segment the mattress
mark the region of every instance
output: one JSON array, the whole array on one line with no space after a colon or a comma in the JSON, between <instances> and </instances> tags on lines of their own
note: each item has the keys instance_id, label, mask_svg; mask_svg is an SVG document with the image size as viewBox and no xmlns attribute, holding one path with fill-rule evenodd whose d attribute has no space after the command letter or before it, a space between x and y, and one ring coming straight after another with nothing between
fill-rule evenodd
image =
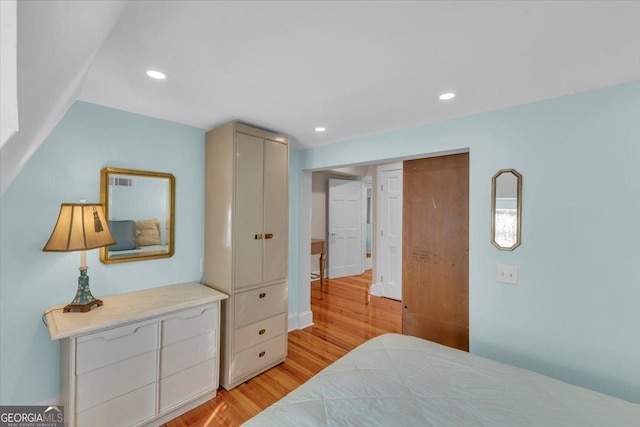
<instances>
[{"instance_id":1,"label":"mattress","mask_svg":"<svg viewBox=\"0 0 640 427\"><path fill-rule=\"evenodd\" d=\"M556 426L560 427L577 426L583 427L640 426L640 405L556 380L552 378L417 338L395 334L387 334L375 338L361 345L317 374L291 393L245 423L244 427L271 426L445 426Z\"/></svg>"}]
</instances>

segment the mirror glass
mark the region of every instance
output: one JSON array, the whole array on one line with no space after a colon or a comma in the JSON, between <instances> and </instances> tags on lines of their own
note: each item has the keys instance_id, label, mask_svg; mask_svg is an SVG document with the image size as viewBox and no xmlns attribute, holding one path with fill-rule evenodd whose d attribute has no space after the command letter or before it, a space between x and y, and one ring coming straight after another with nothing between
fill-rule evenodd
<instances>
[{"instance_id":1,"label":"mirror glass","mask_svg":"<svg viewBox=\"0 0 640 427\"><path fill-rule=\"evenodd\" d=\"M100 249L100 259L104 264L170 257L174 254L174 215L175 179L173 175L165 173L113 168L104 168L101 172L101 200L109 225L110 230L117 244Z\"/></svg>"},{"instance_id":2,"label":"mirror glass","mask_svg":"<svg viewBox=\"0 0 640 427\"><path fill-rule=\"evenodd\" d=\"M492 219L491 236L492 242L498 249L505 250L513 250L519 246L521 241L521 209L522 196L521 192L522 184L522 177L518 172L513 169L503 169L494 175L492 181Z\"/></svg>"}]
</instances>

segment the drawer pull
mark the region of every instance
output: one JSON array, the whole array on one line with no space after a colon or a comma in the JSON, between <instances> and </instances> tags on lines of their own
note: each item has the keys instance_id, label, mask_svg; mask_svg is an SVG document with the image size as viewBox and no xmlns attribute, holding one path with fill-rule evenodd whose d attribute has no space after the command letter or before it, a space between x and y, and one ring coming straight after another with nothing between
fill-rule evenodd
<instances>
[{"instance_id":1,"label":"drawer pull","mask_svg":"<svg viewBox=\"0 0 640 427\"><path fill-rule=\"evenodd\" d=\"M266 331L266 329L262 329L259 331L259 335L263 335Z\"/></svg>"},{"instance_id":2,"label":"drawer pull","mask_svg":"<svg viewBox=\"0 0 640 427\"><path fill-rule=\"evenodd\" d=\"M264 235L264 238L267 239L271 239L273 238L273 234L272 233L268 233Z\"/></svg>"},{"instance_id":3,"label":"drawer pull","mask_svg":"<svg viewBox=\"0 0 640 427\"><path fill-rule=\"evenodd\" d=\"M255 234L254 236L254 240L259 240L263 239L263 235L261 234Z\"/></svg>"},{"instance_id":4,"label":"drawer pull","mask_svg":"<svg viewBox=\"0 0 640 427\"><path fill-rule=\"evenodd\" d=\"M265 357L266 352L264 351L263 351L259 353L259 357L262 358L264 355Z\"/></svg>"},{"instance_id":5,"label":"drawer pull","mask_svg":"<svg viewBox=\"0 0 640 427\"><path fill-rule=\"evenodd\" d=\"M259 295L259 299L260 297L261 299L266 297L266 293L260 293Z\"/></svg>"}]
</instances>

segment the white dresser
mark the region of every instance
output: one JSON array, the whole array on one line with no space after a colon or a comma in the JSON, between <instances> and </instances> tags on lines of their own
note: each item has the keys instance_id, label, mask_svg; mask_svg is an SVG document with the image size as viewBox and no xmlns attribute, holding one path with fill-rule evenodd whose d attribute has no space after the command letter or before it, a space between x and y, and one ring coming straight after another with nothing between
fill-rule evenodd
<instances>
[{"instance_id":1,"label":"white dresser","mask_svg":"<svg viewBox=\"0 0 640 427\"><path fill-rule=\"evenodd\" d=\"M149 425L158 426L215 397L218 386L220 303L227 295L197 283L185 283L101 298L105 304L87 313L62 313L63 305L49 308L45 312L51 340L60 340L61 399L65 409L65 425L81 427Z\"/></svg>"},{"instance_id":2,"label":"white dresser","mask_svg":"<svg viewBox=\"0 0 640 427\"><path fill-rule=\"evenodd\" d=\"M226 389L230 389L285 360L287 352L287 325L288 293L287 270L288 230L288 139L281 135L233 121L207 132L205 151L205 266L204 283L231 296L222 306L221 352L221 368L220 383Z\"/></svg>"}]
</instances>

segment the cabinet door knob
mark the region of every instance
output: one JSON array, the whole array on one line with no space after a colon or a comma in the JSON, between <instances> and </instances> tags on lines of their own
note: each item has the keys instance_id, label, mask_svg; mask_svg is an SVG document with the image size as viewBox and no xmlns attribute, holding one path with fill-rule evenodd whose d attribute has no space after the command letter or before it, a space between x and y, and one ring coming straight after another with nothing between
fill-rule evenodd
<instances>
[{"instance_id":1,"label":"cabinet door knob","mask_svg":"<svg viewBox=\"0 0 640 427\"><path fill-rule=\"evenodd\" d=\"M259 296L260 299L265 298L266 294L267 293L260 293Z\"/></svg>"},{"instance_id":2,"label":"cabinet door knob","mask_svg":"<svg viewBox=\"0 0 640 427\"><path fill-rule=\"evenodd\" d=\"M259 357L261 358L261 357L265 356L266 352L264 351L263 351L259 353Z\"/></svg>"},{"instance_id":3,"label":"cabinet door knob","mask_svg":"<svg viewBox=\"0 0 640 427\"><path fill-rule=\"evenodd\" d=\"M264 238L267 239L271 239L273 238L273 234L272 233L268 233L264 235Z\"/></svg>"},{"instance_id":4,"label":"cabinet door knob","mask_svg":"<svg viewBox=\"0 0 640 427\"><path fill-rule=\"evenodd\" d=\"M255 234L254 236L254 240L259 240L263 239L263 235L261 234Z\"/></svg>"},{"instance_id":5,"label":"cabinet door knob","mask_svg":"<svg viewBox=\"0 0 640 427\"><path fill-rule=\"evenodd\" d=\"M266 331L266 329L262 329L259 331L259 335L263 335Z\"/></svg>"}]
</instances>

